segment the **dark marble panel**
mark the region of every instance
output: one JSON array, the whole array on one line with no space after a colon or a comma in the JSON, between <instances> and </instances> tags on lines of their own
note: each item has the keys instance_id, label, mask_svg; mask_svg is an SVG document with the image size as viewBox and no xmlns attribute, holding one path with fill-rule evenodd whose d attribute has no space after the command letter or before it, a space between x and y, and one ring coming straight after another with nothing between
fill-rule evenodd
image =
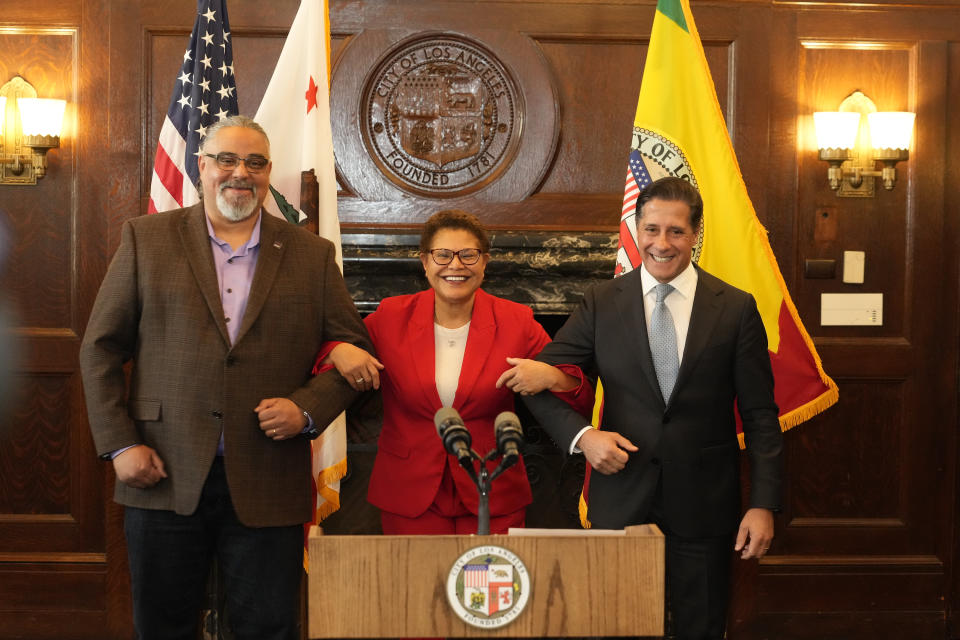
<instances>
[{"instance_id":1,"label":"dark marble panel","mask_svg":"<svg viewBox=\"0 0 960 640\"><path fill-rule=\"evenodd\" d=\"M578 302L583 291L593 283L613 276L617 243L616 234L594 232L562 234L539 232L493 232L491 236L493 257L487 268L484 287L488 293L526 304L538 315L567 315ZM387 233L345 232L342 237L345 280L361 313L373 311L383 297L417 292L427 287L419 257L419 235L407 232Z\"/></svg>"}]
</instances>

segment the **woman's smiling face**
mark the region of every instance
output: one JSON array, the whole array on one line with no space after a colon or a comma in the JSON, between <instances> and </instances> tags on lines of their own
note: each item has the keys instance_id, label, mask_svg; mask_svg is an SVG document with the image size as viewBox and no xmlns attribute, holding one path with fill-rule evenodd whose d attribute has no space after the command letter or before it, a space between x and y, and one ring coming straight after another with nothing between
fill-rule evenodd
<instances>
[{"instance_id":1,"label":"woman's smiling face","mask_svg":"<svg viewBox=\"0 0 960 640\"><path fill-rule=\"evenodd\" d=\"M421 253L421 259L427 279L437 298L448 304L463 304L472 300L475 292L482 284L486 266L489 260L489 254L481 253L480 258L475 264L465 265L456 255L448 265L437 265L430 253ZM446 249L455 252L465 249L481 250L481 244L478 238L471 232L463 229L445 228L437 231L430 244L430 249Z\"/></svg>"}]
</instances>

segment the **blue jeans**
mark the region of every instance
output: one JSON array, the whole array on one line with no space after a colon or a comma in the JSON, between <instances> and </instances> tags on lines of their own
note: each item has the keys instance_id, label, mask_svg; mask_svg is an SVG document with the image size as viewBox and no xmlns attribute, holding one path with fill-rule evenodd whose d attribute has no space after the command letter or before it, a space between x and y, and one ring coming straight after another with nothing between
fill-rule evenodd
<instances>
[{"instance_id":1,"label":"blue jeans","mask_svg":"<svg viewBox=\"0 0 960 640\"><path fill-rule=\"evenodd\" d=\"M299 638L300 587L303 571L303 530L301 525L261 528L246 527L238 520L231 501L222 458L217 457L207 478L198 508L192 515L182 516L170 511L125 507L125 526L132 585L134 624L140 640L195 640L211 561L216 556L221 574L225 600L225 617L236 640L295 640Z\"/></svg>"}]
</instances>

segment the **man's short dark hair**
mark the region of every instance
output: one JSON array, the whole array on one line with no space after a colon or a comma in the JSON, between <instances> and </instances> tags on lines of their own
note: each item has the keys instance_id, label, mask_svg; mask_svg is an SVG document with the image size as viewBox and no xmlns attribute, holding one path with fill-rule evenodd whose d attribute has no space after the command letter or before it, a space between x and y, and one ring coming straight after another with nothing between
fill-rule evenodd
<instances>
[{"instance_id":1,"label":"man's short dark hair","mask_svg":"<svg viewBox=\"0 0 960 640\"><path fill-rule=\"evenodd\" d=\"M654 181L641 191L636 203L636 224L639 225L642 217L642 207L652 199L658 199L666 201L678 201L686 203L689 207L691 215L690 219L691 227L695 232L699 229L703 214L703 202L698 190L687 180L671 176L667 176Z\"/></svg>"},{"instance_id":2,"label":"man's short dark hair","mask_svg":"<svg viewBox=\"0 0 960 640\"><path fill-rule=\"evenodd\" d=\"M441 229L461 229L469 232L476 237L480 246L478 248L484 253L489 253L491 244L487 231L476 216L458 209L451 209L438 212L432 215L424 224L420 240L420 250L424 253L429 252L434 237Z\"/></svg>"}]
</instances>

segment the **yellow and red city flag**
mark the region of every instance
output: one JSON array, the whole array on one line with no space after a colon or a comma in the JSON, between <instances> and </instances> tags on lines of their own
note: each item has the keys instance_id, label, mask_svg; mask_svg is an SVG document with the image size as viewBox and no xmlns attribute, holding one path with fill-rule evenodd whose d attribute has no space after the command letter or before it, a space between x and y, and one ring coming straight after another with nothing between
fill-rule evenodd
<instances>
[{"instance_id":1,"label":"yellow and red city flag","mask_svg":"<svg viewBox=\"0 0 960 640\"><path fill-rule=\"evenodd\" d=\"M839 400L837 386L825 372L810 336L804 328L784 282L763 226L759 222L743 181L688 0L658 0L635 118L627 172L620 228L620 239L615 276L625 274L642 263L636 236L635 204L640 191L652 181L668 175L685 178L697 187L704 201L704 216L693 258L702 269L754 295L767 333L781 427L784 431L818 414ZM598 384L596 419L602 408L602 385ZM581 514L585 524L585 502L581 500ZM743 447L743 432L738 434Z\"/></svg>"},{"instance_id":2,"label":"yellow and red city flag","mask_svg":"<svg viewBox=\"0 0 960 640\"><path fill-rule=\"evenodd\" d=\"M316 231L336 246L338 264L342 265L339 221L337 213L337 193L329 105L330 56L328 6L326 0L302 0L255 118L265 129L271 141L271 191L264 204L267 211L297 224L307 224L305 210L316 211ZM342 413L313 443L313 476L317 493L314 524L339 508L340 481L347 470L345 417Z\"/></svg>"}]
</instances>

